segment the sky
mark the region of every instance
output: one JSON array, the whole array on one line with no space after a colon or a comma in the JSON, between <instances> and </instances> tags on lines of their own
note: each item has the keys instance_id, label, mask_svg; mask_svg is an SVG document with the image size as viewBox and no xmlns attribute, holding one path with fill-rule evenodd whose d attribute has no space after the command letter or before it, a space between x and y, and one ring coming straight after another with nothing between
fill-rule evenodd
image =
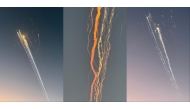
<instances>
[{"instance_id":1,"label":"sky","mask_svg":"<svg viewBox=\"0 0 190 109\"><path fill-rule=\"evenodd\" d=\"M1 86L0 95L0 101L36 101L34 102L43 101L47 101L45 97L42 89L25 51L17 35L17 31L20 30L29 40L31 51L37 66L44 85L48 95L50 101L54 102L55 101L63 101L63 8L0 8L0 88Z\"/></svg>"},{"instance_id":2,"label":"sky","mask_svg":"<svg viewBox=\"0 0 190 109\"><path fill-rule=\"evenodd\" d=\"M127 101L168 101L166 102L175 101L189 101L189 41L189 8L127 8ZM173 87L169 77L163 65L157 50L155 41L148 27L147 21L145 15L148 15L150 13L154 22L160 26L162 33L165 46L172 70L177 84L180 90L181 97L177 93L176 89Z\"/></svg>"},{"instance_id":3,"label":"sky","mask_svg":"<svg viewBox=\"0 0 190 109\"><path fill-rule=\"evenodd\" d=\"M87 24L91 8L64 8L64 60L64 68L63 66L64 72L64 101L82 102L88 102L90 98L90 86L93 80L93 74L90 68L90 57L87 50L88 40ZM116 8L114 17L113 22L110 39L111 47L110 54L107 63L107 69L103 85L102 96L102 102L121 101L119 102L126 101L126 30L126 8ZM92 45L93 38L92 33L90 36L91 42ZM96 63L98 63L97 56L95 59ZM89 49L90 50L91 46L90 44Z\"/></svg>"}]
</instances>

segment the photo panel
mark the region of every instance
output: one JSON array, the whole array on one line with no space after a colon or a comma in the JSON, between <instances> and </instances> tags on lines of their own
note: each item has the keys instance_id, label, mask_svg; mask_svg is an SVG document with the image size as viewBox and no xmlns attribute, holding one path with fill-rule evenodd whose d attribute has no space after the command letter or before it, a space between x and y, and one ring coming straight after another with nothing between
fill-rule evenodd
<instances>
[{"instance_id":1,"label":"photo panel","mask_svg":"<svg viewBox=\"0 0 190 109\"><path fill-rule=\"evenodd\" d=\"M63 102L63 8L36 8L38 7L30 8L22 8L16 7L14 8L8 7L6 8L0 8L0 88L0 101L5 102L44 102L48 101L53 102Z\"/></svg>"},{"instance_id":2,"label":"photo panel","mask_svg":"<svg viewBox=\"0 0 190 109\"><path fill-rule=\"evenodd\" d=\"M64 101L67 102L113 102L126 102L126 8L122 8L114 7L116 8L108 7L94 7L90 8L76 7L65 7L64 10L64 68L63 66L64 74Z\"/></svg>"},{"instance_id":3,"label":"photo panel","mask_svg":"<svg viewBox=\"0 0 190 109\"><path fill-rule=\"evenodd\" d=\"M189 31L190 31L189 24L189 8L165 8L127 8L127 101L129 102L133 101L134 102L189 102L189 76L190 78L189 71L189 42L189 36L190 38Z\"/></svg>"}]
</instances>

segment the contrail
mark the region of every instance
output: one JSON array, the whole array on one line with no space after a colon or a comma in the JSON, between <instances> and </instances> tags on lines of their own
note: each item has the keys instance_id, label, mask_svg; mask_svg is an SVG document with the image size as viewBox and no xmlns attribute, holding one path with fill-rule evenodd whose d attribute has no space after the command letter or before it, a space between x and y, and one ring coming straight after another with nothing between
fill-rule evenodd
<instances>
[{"instance_id":1,"label":"contrail","mask_svg":"<svg viewBox=\"0 0 190 109\"><path fill-rule=\"evenodd\" d=\"M151 14L148 14L150 15L146 16L147 21L151 32L153 37L154 37L156 43L156 47L158 51L158 53L160 56L160 57L165 69L169 76L170 80L181 97L181 94L178 86L173 73L169 59L163 40L161 31L159 26L156 26L153 21L152 18Z\"/></svg>"},{"instance_id":2,"label":"contrail","mask_svg":"<svg viewBox=\"0 0 190 109\"><path fill-rule=\"evenodd\" d=\"M18 37L19 37L21 44L22 42L22 46L23 46L26 53L29 59L34 71L35 72L40 84L45 96L48 102L49 100L48 95L44 86L40 75L37 67L32 54L29 46L25 36L21 34L20 29L17 33Z\"/></svg>"}]
</instances>

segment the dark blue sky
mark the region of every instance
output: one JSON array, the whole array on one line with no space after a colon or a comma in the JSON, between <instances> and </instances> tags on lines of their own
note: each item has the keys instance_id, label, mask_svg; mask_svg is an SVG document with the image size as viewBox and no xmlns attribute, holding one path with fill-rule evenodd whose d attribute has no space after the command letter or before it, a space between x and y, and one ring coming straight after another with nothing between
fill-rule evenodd
<instances>
[{"instance_id":1,"label":"dark blue sky","mask_svg":"<svg viewBox=\"0 0 190 109\"><path fill-rule=\"evenodd\" d=\"M1 89L0 96L3 96L7 99L1 99L1 101L46 101L39 83L35 73L33 70L29 60L22 46L16 33L19 30L29 38L31 42L31 49L45 87L51 101L63 101L63 8L0 8L0 85ZM37 37L39 33L39 38Z\"/></svg>"}]
</instances>

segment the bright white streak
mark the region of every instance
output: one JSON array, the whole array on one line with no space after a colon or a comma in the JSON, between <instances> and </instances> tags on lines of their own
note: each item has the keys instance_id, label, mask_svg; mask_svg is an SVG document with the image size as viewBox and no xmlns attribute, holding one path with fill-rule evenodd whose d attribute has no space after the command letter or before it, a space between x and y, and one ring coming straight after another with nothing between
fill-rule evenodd
<instances>
[{"instance_id":1,"label":"bright white streak","mask_svg":"<svg viewBox=\"0 0 190 109\"><path fill-rule=\"evenodd\" d=\"M163 63L164 67L170 78L170 80L176 89L180 96L181 96L181 94L176 81L174 76L173 73L170 63L165 47L162 37L161 31L159 27L156 27L156 26L153 21L150 13L147 17L146 15L146 18L148 22L148 24L150 28L152 34L154 38L156 43L156 47L160 56L161 60ZM155 31L154 33L153 29L154 27ZM161 47L158 45L161 43ZM161 42L158 44L158 41ZM163 53L161 52L163 50L164 51ZM158 39L158 40L157 42L157 37ZM166 61L165 59L166 57ZM162 50L161 49L162 47ZM164 54L166 55L163 55Z\"/></svg>"},{"instance_id":2,"label":"bright white streak","mask_svg":"<svg viewBox=\"0 0 190 109\"><path fill-rule=\"evenodd\" d=\"M146 16L150 29L152 34L154 38L156 43L156 47L158 51L158 54L160 54L161 61L163 62L164 68L165 68L167 73L169 74L169 72L166 66L166 64L162 53L159 46L154 32L152 28L151 24L152 23L153 23L152 21L151 23L150 22L151 21L153 20L152 19L150 15L147 17Z\"/></svg>"},{"instance_id":3,"label":"bright white streak","mask_svg":"<svg viewBox=\"0 0 190 109\"><path fill-rule=\"evenodd\" d=\"M32 54L28 45L28 43L26 39L25 40L25 36L22 35L20 31L20 29L17 33L18 36L24 48L27 55L34 70L38 79L42 89L47 100L48 102L49 100L48 95L44 86L40 75L37 67Z\"/></svg>"},{"instance_id":4,"label":"bright white streak","mask_svg":"<svg viewBox=\"0 0 190 109\"><path fill-rule=\"evenodd\" d=\"M179 92L179 89L174 76L173 73L173 72L171 68L169 59L166 51L165 46L163 41L161 32L159 28L157 28L158 33L160 41L163 47L164 51L166 55L167 60L171 74L174 81L176 87Z\"/></svg>"}]
</instances>

